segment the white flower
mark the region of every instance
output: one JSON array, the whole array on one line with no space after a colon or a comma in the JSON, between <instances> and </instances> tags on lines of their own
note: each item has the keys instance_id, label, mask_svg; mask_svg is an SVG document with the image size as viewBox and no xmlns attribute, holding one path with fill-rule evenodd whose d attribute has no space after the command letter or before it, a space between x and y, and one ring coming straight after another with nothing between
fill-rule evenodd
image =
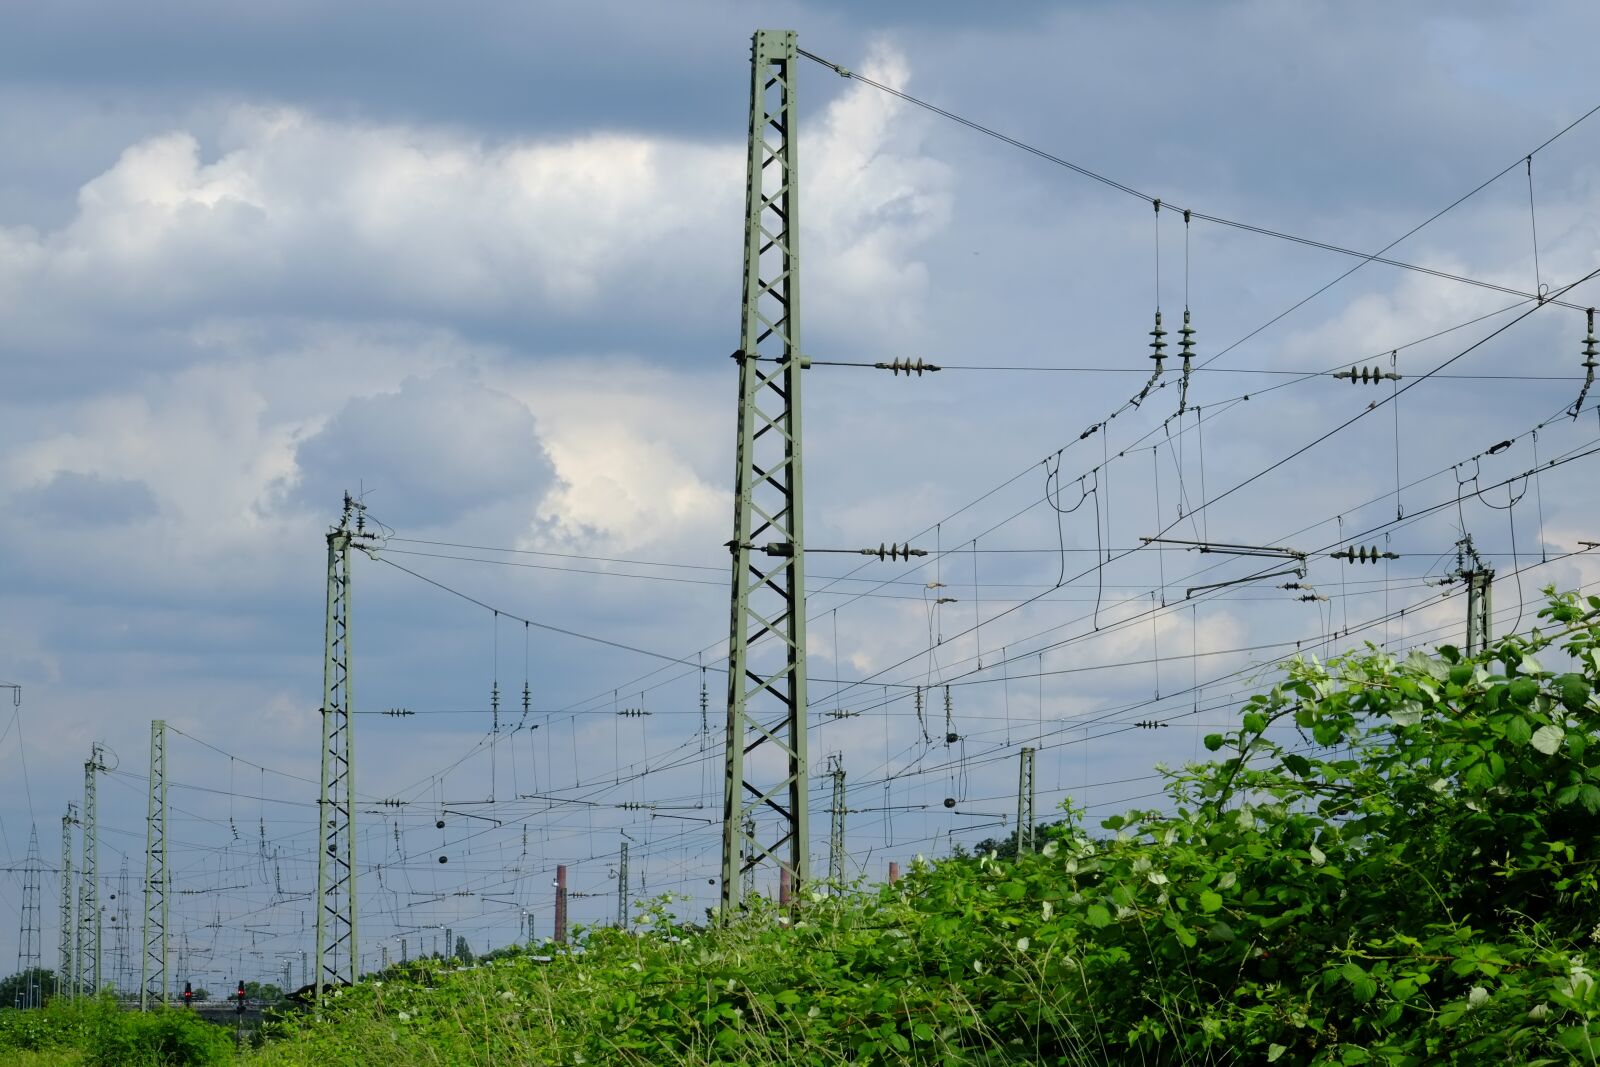
<instances>
[{"instance_id":1,"label":"white flower","mask_svg":"<svg viewBox=\"0 0 1600 1067\"><path fill-rule=\"evenodd\" d=\"M397 1013L398 1020L406 1021L412 1018L411 1014L402 1010Z\"/></svg>"},{"instance_id":2,"label":"white flower","mask_svg":"<svg viewBox=\"0 0 1600 1067\"><path fill-rule=\"evenodd\" d=\"M1165 874L1160 872L1152 872L1147 875L1147 879L1151 884L1159 886L1168 884L1169 880Z\"/></svg>"},{"instance_id":3,"label":"white flower","mask_svg":"<svg viewBox=\"0 0 1600 1067\"><path fill-rule=\"evenodd\" d=\"M1542 1020L1549 1014L1549 1006L1545 1003L1540 1003L1531 1008L1527 1014L1530 1019L1537 1020Z\"/></svg>"},{"instance_id":4,"label":"white flower","mask_svg":"<svg viewBox=\"0 0 1600 1067\"><path fill-rule=\"evenodd\" d=\"M1588 991L1594 984L1594 978L1586 969L1585 962L1581 956L1572 956L1569 962L1569 978L1562 988L1563 993L1570 996L1578 996Z\"/></svg>"},{"instance_id":5,"label":"white flower","mask_svg":"<svg viewBox=\"0 0 1600 1067\"><path fill-rule=\"evenodd\" d=\"M1600 942L1600 923L1595 928L1590 931L1589 938L1593 941Z\"/></svg>"},{"instance_id":6,"label":"white flower","mask_svg":"<svg viewBox=\"0 0 1600 1067\"><path fill-rule=\"evenodd\" d=\"M1143 874L1151 869L1151 862L1148 856L1144 855L1140 855L1135 860L1132 866L1133 873L1138 874Z\"/></svg>"},{"instance_id":7,"label":"white flower","mask_svg":"<svg viewBox=\"0 0 1600 1067\"><path fill-rule=\"evenodd\" d=\"M1218 890L1226 890L1231 888L1237 883L1237 875L1233 872L1229 871L1223 873L1219 878L1217 884Z\"/></svg>"},{"instance_id":8,"label":"white flower","mask_svg":"<svg viewBox=\"0 0 1600 1067\"><path fill-rule=\"evenodd\" d=\"M729 978L726 983L725 988L725 992L733 992L736 987L734 978Z\"/></svg>"},{"instance_id":9,"label":"white flower","mask_svg":"<svg viewBox=\"0 0 1600 1067\"><path fill-rule=\"evenodd\" d=\"M1312 864L1318 866L1325 864L1326 860L1326 855L1314 844L1309 847L1309 854Z\"/></svg>"},{"instance_id":10,"label":"white flower","mask_svg":"<svg viewBox=\"0 0 1600 1067\"><path fill-rule=\"evenodd\" d=\"M1043 921L1049 921L1053 913L1053 905L1049 900L1043 902L1041 908Z\"/></svg>"},{"instance_id":11,"label":"white flower","mask_svg":"<svg viewBox=\"0 0 1600 1067\"><path fill-rule=\"evenodd\" d=\"M808 1009L807 1016L809 1018L816 1018L821 1014L820 1009L814 1005Z\"/></svg>"},{"instance_id":12,"label":"white flower","mask_svg":"<svg viewBox=\"0 0 1600 1067\"><path fill-rule=\"evenodd\" d=\"M383 984L382 980L377 980L372 983L375 988L381 988Z\"/></svg>"},{"instance_id":13,"label":"white flower","mask_svg":"<svg viewBox=\"0 0 1600 1067\"><path fill-rule=\"evenodd\" d=\"M972 966L975 972L980 973L984 973L985 968L981 959L972 961Z\"/></svg>"},{"instance_id":14,"label":"white flower","mask_svg":"<svg viewBox=\"0 0 1600 1067\"><path fill-rule=\"evenodd\" d=\"M1125 905L1119 905L1116 910L1116 919L1120 921L1132 918L1135 914L1134 909Z\"/></svg>"},{"instance_id":15,"label":"white flower","mask_svg":"<svg viewBox=\"0 0 1600 1067\"><path fill-rule=\"evenodd\" d=\"M1470 1007L1475 1008L1480 1007L1486 1003L1490 999L1488 991L1484 987L1475 985L1470 990L1468 996L1468 1003Z\"/></svg>"},{"instance_id":16,"label":"white flower","mask_svg":"<svg viewBox=\"0 0 1600 1067\"><path fill-rule=\"evenodd\" d=\"M1016 947L1019 952L1026 952L1030 946L1031 943L1029 937L1021 937L1016 942Z\"/></svg>"},{"instance_id":17,"label":"white flower","mask_svg":"<svg viewBox=\"0 0 1600 1067\"><path fill-rule=\"evenodd\" d=\"M642 972L643 969L641 965L638 961L630 961L629 967L637 972Z\"/></svg>"},{"instance_id":18,"label":"white flower","mask_svg":"<svg viewBox=\"0 0 1600 1067\"><path fill-rule=\"evenodd\" d=\"M1054 839L1046 843L1040 851L1045 858L1052 858L1059 852L1059 845Z\"/></svg>"},{"instance_id":19,"label":"white flower","mask_svg":"<svg viewBox=\"0 0 1600 1067\"><path fill-rule=\"evenodd\" d=\"M504 990L498 994L500 1000L509 1002L515 999L512 991Z\"/></svg>"}]
</instances>

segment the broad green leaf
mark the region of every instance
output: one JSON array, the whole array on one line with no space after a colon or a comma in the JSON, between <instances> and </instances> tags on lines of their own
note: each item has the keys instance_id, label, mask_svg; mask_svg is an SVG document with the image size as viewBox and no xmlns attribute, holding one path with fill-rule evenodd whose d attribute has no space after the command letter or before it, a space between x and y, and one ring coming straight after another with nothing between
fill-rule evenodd
<instances>
[{"instance_id":1,"label":"broad green leaf","mask_svg":"<svg viewBox=\"0 0 1600 1067\"><path fill-rule=\"evenodd\" d=\"M1203 742L1206 748L1210 751L1218 751L1222 746L1224 742L1224 738L1222 734L1213 733L1205 736Z\"/></svg>"},{"instance_id":2,"label":"broad green leaf","mask_svg":"<svg viewBox=\"0 0 1600 1067\"><path fill-rule=\"evenodd\" d=\"M1111 921L1111 916L1109 910L1101 904L1091 904L1086 908L1085 916L1088 922L1096 928L1103 928L1109 925Z\"/></svg>"},{"instance_id":3,"label":"broad green leaf","mask_svg":"<svg viewBox=\"0 0 1600 1067\"><path fill-rule=\"evenodd\" d=\"M1528 744L1533 732L1532 727L1527 718L1519 714L1515 714L1507 723L1506 728L1507 739L1519 746Z\"/></svg>"},{"instance_id":4,"label":"broad green leaf","mask_svg":"<svg viewBox=\"0 0 1600 1067\"><path fill-rule=\"evenodd\" d=\"M1353 962L1347 962L1340 967L1339 974L1351 985L1353 995L1358 1002L1364 1003L1372 998L1376 992L1376 982L1357 964Z\"/></svg>"},{"instance_id":5,"label":"broad green leaf","mask_svg":"<svg viewBox=\"0 0 1600 1067\"><path fill-rule=\"evenodd\" d=\"M1510 682L1507 688L1507 696L1513 703L1525 706L1531 703L1538 693L1538 683L1530 678L1518 678Z\"/></svg>"},{"instance_id":6,"label":"broad green leaf","mask_svg":"<svg viewBox=\"0 0 1600 1067\"><path fill-rule=\"evenodd\" d=\"M1410 726L1417 725L1422 719L1422 705L1413 701L1409 701L1389 710L1389 718L1399 726Z\"/></svg>"},{"instance_id":7,"label":"broad green leaf","mask_svg":"<svg viewBox=\"0 0 1600 1067\"><path fill-rule=\"evenodd\" d=\"M1263 732L1266 727L1266 720L1264 716L1255 712L1249 712L1243 718L1243 730L1247 733L1258 734Z\"/></svg>"},{"instance_id":8,"label":"broad green leaf","mask_svg":"<svg viewBox=\"0 0 1600 1067\"><path fill-rule=\"evenodd\" d=\"M1223 904L1223 897L1214 891L1206 890L1199 895L1200 906L1204 912L1211 913L1219 911Z\"/></svg>"},{"instance_id":9,"label":"broad green leaf","mask_svg":"<svg viewBox=\"0 0 1600 1067\"><path fill-rule=\"evenodd\" d=\"M1269 1045L1266 1062L1271 1063L1275 1062L1280 1059L1287 1050L1286 1046L1274 1043Z\"/></svg>"},{"instance_id":10,"label":"broad green leaf","mask_svg":"<svg viewBox=\"0 0 1600 1067\"><path fill-rule=\"evenodd\" d=\"M1546 755L1552 755L1559 749L1564 738L1564 731L1558 726L1547 724L1534 732L1531 738L1531 744L1538 751Z\"/></svg>"},{"instance_id":11,"label":"broad green leaf","mask_svg":"<svg viewBox=\"0 0 1600 1067\"><path fill-rule=\"evenodd\" d=\"M1576 711L1583 707L1592 693L1592 689L1587 681L1581 674L1564 674L1558 679L1561 701L1569 710Z\"/></svg>"}]
</instances>

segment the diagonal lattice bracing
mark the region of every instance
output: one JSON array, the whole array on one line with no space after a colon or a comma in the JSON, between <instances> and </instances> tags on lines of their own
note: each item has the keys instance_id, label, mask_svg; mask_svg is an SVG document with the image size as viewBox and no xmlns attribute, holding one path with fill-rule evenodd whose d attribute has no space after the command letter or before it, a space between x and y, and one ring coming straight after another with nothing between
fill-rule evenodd
<instances>
[{"instance_id":1,"label":"diagonal lattice bracing","mask_svg":"<svg viewBox=\"0 0 1600 1067\"><path fill-rule=\"evenodd\" d=\"M792 31L758 31L753 37L742 321L738 359L740 383L732 574L721 894L724 915L739 907L742 894L754 890L756 868L770 860L786 872L795 891L808 879L805 633L800 389L804 361L799 340L797 142L793 139L795 35Z\"/></svg>"},{"instance_id":2,"label":"diagonal lattice bracing","mask_svg":"<svg viewBox=\"0 0 1600 1067\"><path fill-rule=\"evenodd\" d=\"M340 523L327 534L328 547L321 775L315 945L316 967L314 982L319 1003L326 989L354 982L359 975L354 803L354 763L352 721L350 546L365 538L362 506L346 494Z\"/></svg>"},{"instance_id":3,"label":"diagonal lattice bracing","mask_svg":"<svg viewBox=\"0 0 1600 1067\"><path fill-rule=\"evenodd\" d=\"M167 1000L169 984L168 920L169 916L170 874L167 851L166 724L164 720L152 720L151 727L146 862L143 897L144 915L143 921L140 1008L146 1010Z\"/></svg>"}]
</instances>

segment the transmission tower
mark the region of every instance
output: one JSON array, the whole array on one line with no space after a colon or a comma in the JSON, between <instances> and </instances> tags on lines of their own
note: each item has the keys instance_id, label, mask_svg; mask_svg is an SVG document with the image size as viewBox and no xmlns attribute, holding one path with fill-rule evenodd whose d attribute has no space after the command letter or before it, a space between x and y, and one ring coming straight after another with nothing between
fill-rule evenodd
<instances>
[{"instance_id":1,"label":"transmission tower","mask_svg":"<svg viewBox=\"0 0 1600 1067\"><path fill-rule=\"evenodd\" d=\"M1470 656L1486 651L1490 640L1490 624L1492 613L1492 586L1495 574L1494 569L1483 561L1475 550L1470 533L1457 542L1458 563L1456 574L1467 585L1467 613L1466 652Z\"/></svg>"},{"instance_id":2,"label":"transmission tower","mask_svg":"<svg viewBox=\"0 0 1600 1067\"><path fill-rule=\"evenodd\" d=\"M80 991L89 995L97 994L102 984L102 968L101 945L102 921L99 904L97 816L97 773L105 769L103 745L95 741L91 748L91 755L84 765L84 788L81 844L82 860L79 879L78 914L78 958L77 969Z\"/></svg>"},{"instance_id":3,"label":"transmission tower","mask_svg":"<svg viewBox=\"0 0 1600 1067\"><path fill-rule=\"evenodd\" d=\"M756 895L756 885L755 870L753 866L749 866L744 869L741 881L742 894L747 898ZM745 824L745 835L747 839L754 839L756 834L755 819L747 816Z\"/></svg>"},{"instance_id":4,"label":"transmission tower","mask_svg":"<svg viewBox=\"0 0 1600 1067\"><path fill-rule=\"evenodd\" d=\"M628 929L629 909L628 857L628 841L621 842L618 869L618 913L617 922L618 928L624 930Z\"/></svg>"},{"instance_id":5,"label":"transmission tower","mask_svg":"<svg viewBox=\"0 0 1600 1067\"><path fill-rule=\"evenodd\" d=\"M148 1011L152 1001L158 1004L166 1002L169 985L169 921L170 871L167 852L166 723L162 720L152 720L151 727L146 863L143 891L143 917L141 945L140 1008Z\"/></svg>"},{"instance_id":6,"label":"transmission tower","mask_svg":"<svg viewBox=\"0 0 1600 1067\"><path fill-rule=\"evenodd\" d=\"M770 857L788 873L797 893L807 880L809 837L806 739L807 723L801 409L802 358L799 331L797 138L793 86L797 53L795 32L763 30L753 36L741 338L738 353L740 388L732 561L732 584L720 907L725 918L739 907L744 874ZM780 750L777 780L755 780L749 757L768 744ZM748 829L747 816L765 808L776 814L770 838L760 841Z\"/></svg>"},{"instance_id":7,"label":"transmission tower","mask_svg":"<svg viewBox=\"0 0 1600 1067\"><path fill-rule=\"evenodd\" d=\"M132 989L132 977L130 972L131 956L131 912L129 902L130 874L128 856L122 854L115 898L117 903L112 920L116 925L114 983L120 993Z\"/></svg>"},{"instance_id":8,"label":"transmission tower","mask_svg":"<svg viewBox=\"0 0 1600 1067\"><path fill-rule=\"evenodd\" d=\"M352 722L351 601L350 548L365 543L364 506L345 493L340 523L326 534L328 548L321 773L319 806L320 832L317 883L317 915L315 927L316 997L320 1003L327 985L353 984L359 973L354 803L354 763Z\"/></svg>"},{"instance_id":9,"label":"transmission tower","mask_svg":"<svg viewBox=\"0 0 1600 1067\"><path fill-rule=\"evenodd\" d=\"M76 966L74 906L73 861L73 827L78 824L76 804L68 802L62 821L62 846L59 930L59 965L57 979L57 993L71 998L77 995L78 977Z\"/></svg>"},{"instance_id":10,"label":"transmission tower","mask_svg":"<svg viewBox=\"0 0 1600 1067\"><path fill-rule=\"evenodd\" d=\"M39 986L39 972L42 965L41 946L42 926L40 902L40 874L41 862L36 826L31 829L27 856L23 870L23 886L17 969L23 980L23 988L19 990L15 1006L19 1008L36 1008L42 1005L42 990Z\"/></svg>"},{"instance_id":11,"label":"transmission tower","mask_svg":"<svg viewBox=\"0 0 1600 1067\"><path fill-rule=\"evenodd\" d=\"M846 801L845 774L840 756L836 755L831 758L830 775L832 782L832 798L829 857L829 877L834 895L842 893L845 880L845 813Z\"/></svg>"},{"instance_id":12,"label":"transmission tower","mask_svg":"<svg viewBox=\"0 0 1600 1067\"><path fill-rule=\"evenodd\" d=\"M1023 747L1020 751L1016 843L1017 856L1032 852L1034 847L1035 803L1035 748Z\"/></svg>"}]
</instances>

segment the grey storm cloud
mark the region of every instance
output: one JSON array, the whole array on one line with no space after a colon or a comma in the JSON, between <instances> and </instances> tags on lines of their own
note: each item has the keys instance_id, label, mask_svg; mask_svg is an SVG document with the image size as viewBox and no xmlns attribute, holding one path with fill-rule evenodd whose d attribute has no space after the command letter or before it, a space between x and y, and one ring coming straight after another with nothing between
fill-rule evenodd
<instances>
[{"instance_id":1,"label":"grey storm cloud","mask_svg":"<svg viewBox=\"0 0 1600 1067\"><path fill-rule=\"evenodd\" d=\"M151 517L158 513L158 504L149 486L142 481L73 471L58 471L47 483L16 492L12 503L19 509L60 523L107 526L117 525Z\"/></svg>"},{"instance_id":2,"label":"grey storm cloud","mask_svg":"<svg viewBox=\"0 0 1600 1067\"><path fill-rule=\"evenodd\" d=\"M520 500L534 507L557 482L553 465L540 439L533 414L518 400L453 373L404 380L396 392L352 398L320 431L300 444L295 455L299 476L295 495L308 506L327 512L345 491L368 490L374 510L388 521L418 527L442 526L472 511L504 501Z\"/></svg>"}]
</instances>

